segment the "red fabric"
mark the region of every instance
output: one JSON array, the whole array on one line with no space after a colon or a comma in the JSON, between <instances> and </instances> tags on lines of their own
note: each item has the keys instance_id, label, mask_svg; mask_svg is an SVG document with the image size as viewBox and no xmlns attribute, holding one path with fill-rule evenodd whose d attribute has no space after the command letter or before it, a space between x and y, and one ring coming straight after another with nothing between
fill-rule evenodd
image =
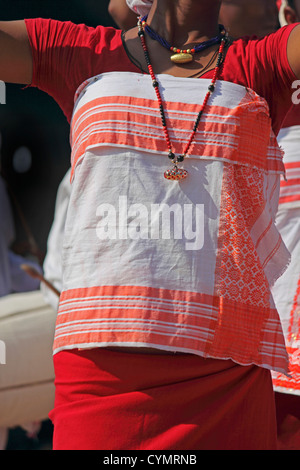
<instances>
[{"instance_id":1,"label":"red fabric","mask_svg":"<svg viewBox=\"0 0 300 470\"><path fill-rule=\"evenodd\" d=\"M300 396L290 394L280 393L276 392L275 397L277 418L278 438L278 450L300 450Z\"/></svg>"},{"instance_id":2,"label":"red fabric","mask_svg":"<svg viewBox=\"0 0 300 470\"><path fill-rule=\"evenodd\" d=\"M293 105L286 116L286 117L283 123L282 128L287 128L293 126L300 125L300 106L298 105Z\"/></svg>"},{"instance_id":3,"label":"red fabric","mask_svg":"<svg viewBox=\"0 0 300 470\"><path fill-rule=\"evenodd\" d=\"M70 122L75 91L86 79L101 73L112 71L124 71L141 72L129 59L122 44L120 30L99 26L95 28L71 23L45 19L27 19L26 24L32 49L34 69L32 85L38 87L52 96L59 104ZM278 133L285 115L291 105L292 83L296 78L289 65L287 57L287 43L291 30L296 25L290 25L262 39L246 38L237 40L229 49L220 79L252 88L257 93L269 102L274 133ZM206 78L212 78L213 70L202 76Z\"/></svg>"},{"instance_id":4,"label":"red fabric","mask_svg":"<svg viewBox=\"0 0 300 470\"><path fill-rule=\"evenodd\" d=\"M154 355L125 353L101 349L60 352L54 356L56 379L56 392L55 407L50 416L54 425L54 450L216 450L221 449L244 450L276 449L276 428L274 395L269 371L255 366L243 367L229 361L206 359L192 355Z\"/></svg>"}]
</instances>

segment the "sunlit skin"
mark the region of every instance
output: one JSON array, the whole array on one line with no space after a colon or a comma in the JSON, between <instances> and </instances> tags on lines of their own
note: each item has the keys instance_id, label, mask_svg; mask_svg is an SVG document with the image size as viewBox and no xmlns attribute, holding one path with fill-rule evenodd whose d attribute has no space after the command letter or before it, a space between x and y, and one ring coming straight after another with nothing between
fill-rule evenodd
<instances>
[{"instance_id":1,"label":"sunlit skin","mask_svg":"<svg viewBox=\"0 0 300 470\"><path fill-rule=\"evenodd\" d=\"M197 43L208 40L219 33L219 23L218 19L221 0L206 1L184 0L154 0L153 5L148 16L147 22L156 32L167 40L171 44L182 49L187 49ZM199 73L207 65L214 55L219 46L213 47L198 55L193 62L180 66L173 64L170 60L170 54L168 50L162 47L158 42L147 37L146 39L153 66L155 73L165 73L177 76L187 77ZM125 37L126 44L130 52L142 66L142 67L147 72L147 67L139 39L137 35L137 27L126 32Z\"/></svg>"},{"instance_id":2,"label":"sunlit skin","mask_svg":"<svg viewBox=\"0 0 300 470\"><path fill-rule=\"evenodd\" d=\"M212 0L208 2L204 0L154 0L151 10L148 17L148 22L152 28L171 43L180 48L187 48L190 44L203 41L215 35L218 27L221 4L221 0ZM177 76L189 76L197 70L201 73L201 69L208 63L215 51L215 47L203 52L193 63L178 67L170 65L169 52L163 48L155 41L148 38L148 46L152 59L154 70L158 73L168 73ZM300 27L296 27L291 34L288 44L288 56L291 66L298 78L300 75L300 55L299 51L300 31ZM131 53L143 66L146 71L146 66L140 46L136 28L134 28L126 32L126 43ZM276 18L276 23L271 20L268 29L262 29L260 34L273 31L277 28L278 11L271 9L270 5L276 6L274 0L266 0L268 3L267 11L269 16ZM261 2L261 0L244 0L251 4L256 1Z\"/></svg>"},{"instance_id":3,"label":"sunlit skin","mask_svg":"<svg viewBox=\"0 0 300 470\"><path fill-rule=\"evenodd\" d=\"M276 4L276 0L223 0L220 11L220 20L228 30L231 36L237 38L243 36L254 36L262 37L277 30L279 26L278 13L278 9Z\"/></svg>"}]
</instances>

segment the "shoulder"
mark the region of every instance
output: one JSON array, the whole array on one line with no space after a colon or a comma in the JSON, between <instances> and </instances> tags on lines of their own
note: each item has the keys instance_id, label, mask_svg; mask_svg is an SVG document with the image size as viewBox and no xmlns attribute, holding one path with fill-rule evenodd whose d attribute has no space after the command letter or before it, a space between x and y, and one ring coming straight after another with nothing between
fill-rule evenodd
<instances>
[{"instance_id":1,"label":"shoulder","mask_svg":"<svg viewBox=\"0 0 300 470\"><path fill-rule=\"evenodd\" d=\"M235 82L245 86L250 87L259 93L264 86L271 87L290 87L296 76L289 60L288 53L288 49L289 39L296 25L291 25L281 28L277 31L262 38L252 37L244 37L233 41L228 51L224 67L224 79Z\"/></svg>"},{"instance_id":2,"label":"shoulder","mask_svg":"<svg viewBox=\"0 0 300 470\"><path fill-rule=\"evenodd\" d=\"M267 65L268 63L273 66L273 64L282 65L290 65L288 58L288 47L290 43L290 39L295 33L297 29L299 34L298 41L299 45L300 31L297 24L293 24L291 25L285 26L270 34L262 38L259 38L255 36L249 37L244 37L233 41L232 45L229 52L231 57L236 56L241 60L243 60L244 65L248 65L252 60L263 61L263 65ZM257 62L257 66L262 65L261 62Z\"/></svg>"},{"instance_id":3,"label":"shoulder","mask_svg":"<svg viewBox=\"0 0 300 470\"><path fill-rule=\"evenodd\" d=\"M277 133L286 114L291 105L292 85L297 77L288 56L288 47L291 36L297 25L291 25L281 28L277 31L262 38L252 37L245 37L234 41L230 47L227 54L222 73L222 79L250 88L267 101L269 107L274 131Z\"/></svg>"}]
</instances>

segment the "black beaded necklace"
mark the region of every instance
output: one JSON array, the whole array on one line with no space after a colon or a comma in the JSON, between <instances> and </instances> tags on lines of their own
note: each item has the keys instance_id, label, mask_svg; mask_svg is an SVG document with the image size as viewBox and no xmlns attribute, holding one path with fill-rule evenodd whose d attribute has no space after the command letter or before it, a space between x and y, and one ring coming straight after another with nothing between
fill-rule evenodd
<instances>
[{"instance_id":1,"label":"black beaded necklace","mask_svg":"<svg viewBox=\"0 0 300 470\"><path fill-rule=\"evenodd\" d=\"M185 179L188 175L187 170L178 168L178 164L183 162L191 147L195 137L202 115L210 97L215 90L215 85L219 75L220 68L224 54L224 50L227 40L227 35L223 35L219 49L218 58L211 83L208 88L208 91L196 119L191 135L182 155L176 156L173 152L166 121L162 98L161 97L159 89L159 84L154 74L147 46L146 44L142 18L139 18L138 23L138 34L140 38L144 53L149 73L152 80L152 85L155 90L158 102L161 118L164 135L167 146L169 159L173 162L173 168L165 171L164 176L166 179L173 180L180 180Z\"/></svg>"}]
</instances>

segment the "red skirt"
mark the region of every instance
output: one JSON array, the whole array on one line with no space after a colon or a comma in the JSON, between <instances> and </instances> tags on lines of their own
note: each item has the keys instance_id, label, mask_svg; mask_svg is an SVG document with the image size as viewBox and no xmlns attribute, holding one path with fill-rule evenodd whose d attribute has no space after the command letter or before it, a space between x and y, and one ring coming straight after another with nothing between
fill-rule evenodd
<instances>
[{"instance_id":1,"label":"red skirt","mask_svg":"<svg viewBox=\"0 0 300 470\"><path fill-rule=\"evenodd\" d=\"M240 366L229 360L206 359L192 355L154 355L119 352L100 349L64 351L54 355L56 379L56 394L54 410L49 414L54 426L53 450L276 450L276 424L274 395L270 371L254 366Z\"/></svg>"},{"instance_id":2,"label":"red skirt","mask_svg":"<svg viewBox=\"0 0 300 470\"><path fill-rule=\"evenodd\" d=\"M278 442L278 450L300 450L300 396L298 395L288 394L276 392L275 395L275 399L277 414Z\"/></svg>"}]
</instances>

